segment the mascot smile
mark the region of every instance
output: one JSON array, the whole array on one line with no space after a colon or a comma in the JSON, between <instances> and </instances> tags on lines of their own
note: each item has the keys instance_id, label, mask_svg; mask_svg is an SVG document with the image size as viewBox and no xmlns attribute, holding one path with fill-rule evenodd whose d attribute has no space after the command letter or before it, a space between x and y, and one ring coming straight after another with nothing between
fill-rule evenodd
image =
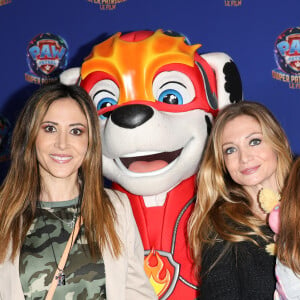
<instances>
[{"instance_id":1,"label":"mascot smile","mask_svg":"<svg viewBox=\"0 0 300 300\"><path fill-rule=\"evenodd\" d=\"M93 99L99 115L102 142L104 175L112 182L114 188L123 191L128 195L141 236L145 251L145 270L156 292L160 299L195 299L199 293L187 241L186 230L188 219L194 206L195 194L195 179L200 160L213 119L221 107L240 100L242 96L241 82L238 71L229 56L224 53L212 53L200 55L196 52L201 45L191 45L184 36L170 31L137 31L124 34L118 33L94 47L90 55L86 58L81 67L67 70L61 74L61 81L66 84L79 84L86 89Z\"/></svg>"}]
</instances>

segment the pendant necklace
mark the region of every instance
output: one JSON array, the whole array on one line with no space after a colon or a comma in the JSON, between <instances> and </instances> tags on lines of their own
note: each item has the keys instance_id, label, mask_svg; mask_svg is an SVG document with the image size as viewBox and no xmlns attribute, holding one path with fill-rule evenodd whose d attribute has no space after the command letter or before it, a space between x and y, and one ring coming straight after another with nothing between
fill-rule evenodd
<instances>
[{"instance_id":1,"label":"pendant necklace","mask_svg":"<svg viewBox=\"0 0 300 300\"><path fill-rule=\"evenodd\" d=\"M75 212L74 212L72 220L68 222L63 219L55 214L55 213L51 211L51 207L50 209L46 209L40 206L41 210L42 216L45 226L47 226L45 215L42 210L44 210L48 212L54 216L57 219L68 226L72 229L71 235L71 244L73 245L74 228L78 215L78 209L80 200L76 205ZM53 245L52 240L48 231L47 232L49 238L52 251L56 266L57 266L58 274L54 278L58 281L57 286L62 286L66 284L65 277L64 268L62 269L59 268L54 249ZM71 249L72 248L70 248L67 255L67 259L68 259Z\"/></svg>"},{"instance_id":2,"label":"pendant necklace","mask_svg":"<svg viewBox=\"0 0 300 300\"><path fill-rule=\"evenodd\" d=\"M55 276L55 279L59 281L58 282L57 286L60 286L65 285L65 275L63 271L64 270L62 270L58 268L59 272L57 276Z\"/></svg>"},{"instance_id":3,"label":"pendant necklace","mask_svg":"<svg viewBox=\"0 0 300 300\"><path fill-rule=\"evenodd\" d=\"M73 229L75 225L77 217L77 212L74 212L72 220L69 222L66 221L61 218L55 214L50 210L48 210L46 211L50 213L59 220L64 223L69 227Z\"/></svg>"},{"instance_id":4,"label":"pendant necklace","mask_svg":"<svg viewBox=\"0 0 300 300\"><path fill-rule=\"evenodd\" d=\"M64 268L62 269L59 268L54 249L51 236L50 235L48 231L47 232L49 238L52 251L56 266L57 266L57 270L60 272L54 277L58 281L57 286L62 286L66 284L65 279L65 278ZM46 219L45 221L45 216L44 214L42 215L45 226L47 226ZM75 221L73 216L72 224L73 222L74 219L74 225L77 219L77 214L74 214L75 218ZM72 237L72 245L73 243L73 239L74 231L73 229L71 233ZM60 220L65 222L63 223L67 223L66 222L54 214L52 213L55 216ZM67 257L69 257L69 256L71 249L70 247ZM46 211L50 212L49 210ZM72 229L74 226L73 224Z\"/></svg>"},{"instance_id":5,"label":"pendant necklace","mask_svg":"<svg viewBox=\"0 0 300 300\"><path fill-rule=\"evenodd\" d=\"M44 209L51 214L56 218L61 221L61 222L65 224L72 229L74 228L75 224L78 214L78 202L75 207L74 206L75 211L73 215L73 217L71 221L66 221L57 215L53 212L52 213L51 209L52 208L48 209L42 207L40 207Z\"/></svg>"}]
</instances>

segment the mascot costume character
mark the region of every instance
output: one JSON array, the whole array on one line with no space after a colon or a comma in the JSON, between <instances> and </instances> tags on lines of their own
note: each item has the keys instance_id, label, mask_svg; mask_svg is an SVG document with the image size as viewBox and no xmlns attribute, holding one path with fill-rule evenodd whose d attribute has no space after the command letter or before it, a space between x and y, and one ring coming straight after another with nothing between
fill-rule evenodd
<instances>
[{"instance_id":1,"label":"mascot costume character","mask_svg":"<svg viewBox=\"0 0 300 300\"><path fill-rule=\"evenodd\" d=\"M222 106L242 100L242 91L240 78L237 68L229 56L224 53L213 53L200 55L196 52L200 45L191 45L184 36L170 31L137 31L123 34L118 33L95 46L80 68L71 68L62 73L60 79L65 84L79 84L87 90L93 99L99 115L102 139L104 176L112 182L114 188L125 192L129 197L145 250L144 268L157 294L160 299L195 299L198 293L197 282L195 278L187 240L187 223L194 206L195 192L195 177L211 124L213 118Z\"/></svg>"}]
</instances>

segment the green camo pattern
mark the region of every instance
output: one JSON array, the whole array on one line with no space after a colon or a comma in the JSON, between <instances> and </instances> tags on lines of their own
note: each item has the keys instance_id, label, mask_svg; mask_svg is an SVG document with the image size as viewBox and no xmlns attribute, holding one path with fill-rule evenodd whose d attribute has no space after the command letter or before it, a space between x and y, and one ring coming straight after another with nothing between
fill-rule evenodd
<instances>
[{"instance_id":1,"label":"green camo pattern","mask_svg":"<svg viewBox=\"0 0 300 300\"><path fill-rule=\"evenodd\" d=\"M73 200L61 202L40 202L42 207L37 209L36 216L28 232L21 251L20 258L20 277L25 299L44 299L49 288L61 256L65 248L66 243L72 230L71 222L77 210L77 206L78 198ZM104 264L102 259L95 261L90 256L82 227L74 245L70 252L64 269L65 279L65 285L57 286L53 299L56 300L67 299L83 299L81 300L95 299L106 300L105 283L105 277Z\"/></svg>"}]
</instances>

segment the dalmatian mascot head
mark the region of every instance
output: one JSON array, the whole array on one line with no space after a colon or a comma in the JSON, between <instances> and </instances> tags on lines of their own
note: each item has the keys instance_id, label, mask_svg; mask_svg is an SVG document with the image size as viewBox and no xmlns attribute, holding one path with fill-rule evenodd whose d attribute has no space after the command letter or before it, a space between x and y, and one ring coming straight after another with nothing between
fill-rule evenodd
<instances>
[{"instance_id":1,"label":"dalmatian mascot head","mask_svg":"<svg viewBox=\"0 0 300 300\"><path fill-rule=\"evenodd\" d=\"M184 36L170 31L137 31L124 34L118 33L95 46L80 68L70 69L61 74L61 82L68 84L79 84L89 92L98 111L102 138L104 175L113 182L114 187L128 194L145 249L145 270L160 299L194 299L197 294L197 282L194 277L186 236L186 224L193 207L195 191L195 176L212 122L219 109L226 105L241 100L242 92L239 74L231 58L224 53L210 53L202 55L197 53L200 44L191 45Z\"/></svg>"}]
</instances>

